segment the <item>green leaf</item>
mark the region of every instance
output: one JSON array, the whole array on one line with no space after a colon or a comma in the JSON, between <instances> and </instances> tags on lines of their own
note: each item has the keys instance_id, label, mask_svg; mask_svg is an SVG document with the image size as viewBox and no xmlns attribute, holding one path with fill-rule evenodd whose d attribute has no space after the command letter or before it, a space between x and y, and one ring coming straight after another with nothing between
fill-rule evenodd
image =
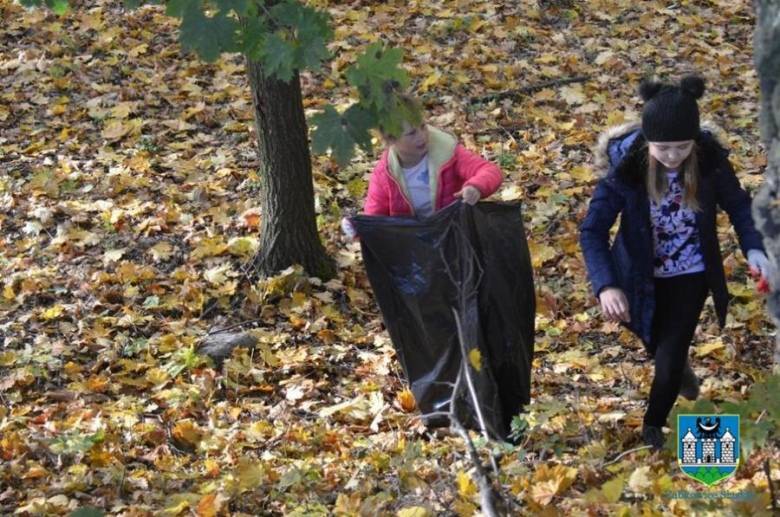
<instances>
[{"instance_id":1,"label":"green leaf","mask_svg":"<svg viewBox=\"0 0 780 517\"><path fill-rule=\"evenodd\" d=\"M248 0L214 0L221 14L226 15L232 11L233 11L240 16L243 16L249 13L250 7Z\"/></svg>"},{"instance_id":2,"label":"green leaf","mask_svg":"<svg viewBox=\"0 0 780 517\"><path fill-rule=\"evenodd\" d=\"M283 38L280 33L276 33L267 37L264 42L262 50L262 55L264 70L267 75L274 76L281 81L285 82L289 82L293 75L294 63L294 59L293 55L294 51L293 43Z\"/></svg>"},{"instance_id":3,"label":"green leaf","mask_svg":"<svg viewBox=\"0 0 780 517\"><path fill-rule=\"evenodd\" d=\"M169 16L180 19L184 17L186 11L191 10L199 10L201 5L201 0L169 0L166 4L166 14Z\"/></svg>"},{"instance_id":4,"label":"green leaf","mask_svg":"<svg viewBox=\"0 0 780 517\"><path fill-rule=\"evenodd\" d=\"M353 155L356 143L365 149L371 148L371 140L370 129L375 125L375 121L369 112L356 105L351 106L342 116L332 105L326 105L323 112L312 117L312 123L315 127L312 136L312 148L315 153L324 153L329 149L341 167L348 164Z\"/></svg>"},{"instance_id":5,"label":"green leaf","mask_svg":"<svg viewBox=\"0 0 780 517\"><path fill-rule=\"evenodd\" d=\"M400 67L403 57L401 49L385 49L380 43L376 42L368 46L366 51L358 56L355 64L351 65L345 72L345 76L351 85L359 90L368 107L381 111L386 107L388 100L395 92L404 90L410 85L409 75Z\"/></svg>"},{"instance_id":6,"label":"green leaf","mask_svg":"<svg viewBox=\"0 0 780 517\"><path fill-rule=\"evenodd\" d=\"M347 123L346 127L349 134L355 142L364 150L370 150L372 146L372 137L370 131L376 125L376 121L369 112L365 110L358 104L356 104L347 109L344 115Z\"/></svg>"},{"instance_id":7,"label":"green leaf","mask_svg":"<svg viewBox=\"0 0 780 517\"><path fill-rule=\"evenodd\" d=\"M326 105L323 112L312 117L312 123L315 127L312 136L312 149L315 153L322 154L331 149L333 155L341 166L348 163L352 156L355 143L354 139L351 137L346 127L346 119L339 114L332 105Z\"/></svg>"},{"instance_id":8,"label":"green leaf","mask_svg":"<svg viewBox=\"0 0 780 517\"><path fill-rule=\"evenodd\" d=\"M236 40L238 24L235 19L227 17L222 13L209 17L204 14L201 3L188 1L184 11L180 31L180 41L184 49L194 49L204 61L212 62L218 59L223 52L235 52L237 48Z\"/></svg>"},{"instance_id":9,"label":"green leaf","mask_svg":"<svg viewBox=\"0 0 780 517\"><path fill-rule=\"evenodd\" d=\"M19 3L24 7L29 9L41 7L43 5L53 10L58 15L62 15L66 13L69 7L69 0L19 0Z\"/></svg>"},{"instance_id":10,"label":"green leaf","mask_svg":"<svg viewBox=\"0 0 780 517\"><path fill-rule=\"evenodd\" d=\"M69 5L68 0L47 0L47 3L57 15L64 15L68 11Z\"/></svg>"},{"instance_id":11,"label":"green leaf","mask_svg":"<svg viewBox=\"0 0 780 517\"><path fill-rule=\"evenodd\" d=\"M325 43L332 37L332 31L329 25L329 18L326 13L304 5L296 1L289 1L274 6L271 10L271 15L280 28L284 29L294 48L292 68L300 70L306 68L318 68L324 60L331 56Z\"/></svg>"},{"instance_id":12,"label":"green leaf","mask_svg":"<svg viewBox=\"0 0 780 517\"><path fill-rule=\"evenodd\" d=\"M237 40L238 44L237 50L247 56L250 61L259 61L263 59L263 48L265 40L268 34L268 26L266 20L267 19L255 16L245 18L245 22L242 26Z\"/></svg>"}]
</instances>

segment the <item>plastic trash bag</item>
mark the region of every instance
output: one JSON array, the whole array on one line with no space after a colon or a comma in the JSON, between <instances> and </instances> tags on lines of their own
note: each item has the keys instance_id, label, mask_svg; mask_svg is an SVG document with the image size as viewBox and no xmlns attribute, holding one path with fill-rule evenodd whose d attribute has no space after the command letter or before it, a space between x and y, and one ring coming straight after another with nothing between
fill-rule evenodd
<instances>
[{"instance_id":1,"label":"plastic trash bag","mask_svg":"<svg viewBox=\"0 0 780 517\"><path fill-rule=\"evenodd\" d=\"M353 216L351 220L359 234L365 267L396 352L421 412L424 416L449 411L452 388L458 376L462 356L453 308L459 313L467 348L479 350L479 370L469 365L487 431L494 437L507 438L511 420L529 402L534 333L535 299L531 262L519 204L479 203L473 207L458 201L427 219L404 217ZM458 417L464 425L477 429L477 412L464 384L456 405ZM426 417L428 426L449 426L449 418L442 414Z\"/></svg>"}]
</instances>

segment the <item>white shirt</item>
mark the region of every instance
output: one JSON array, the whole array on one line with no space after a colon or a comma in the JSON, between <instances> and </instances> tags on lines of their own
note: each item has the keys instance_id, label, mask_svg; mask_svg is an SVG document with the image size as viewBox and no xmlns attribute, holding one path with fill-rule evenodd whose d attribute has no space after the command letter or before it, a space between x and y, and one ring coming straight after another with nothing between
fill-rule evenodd
<instances>
[{"instance_id":1,"label":"white shirt","mask_svg":"<svg viewBox=\"0 0 780 517\"><path fill-rule=\"evenodd\" d=\"M434 209L431 200L431 196L427 153L416 166L409 168L402 167L402 171L406 181L407 186L411 199L410 199L415 216L427 217L433 215Z\"/></svg>"}]
</instances>

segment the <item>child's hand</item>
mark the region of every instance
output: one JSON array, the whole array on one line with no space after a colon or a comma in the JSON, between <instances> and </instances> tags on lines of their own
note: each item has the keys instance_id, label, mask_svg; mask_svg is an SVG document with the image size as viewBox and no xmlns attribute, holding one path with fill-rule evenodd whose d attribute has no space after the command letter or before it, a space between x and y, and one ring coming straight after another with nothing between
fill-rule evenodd
<instances>
[{"instance_id":1,"label":"child's hand","mask_svg":"<svg viewBox=\"0 0 780 517\"><path fill-rule=\"evenodd\" d=\"M474 186L469 185L457 192L453 195L458 198L462 198L464 202L470 205L474 205L480 200L481 196L481 192Z\"/></svg>"},{"instance_id":2,"label":"child's hand","mask_svg":"<svg viewBox=\"0 0 780 517\"><path fill-rule=\"evenodd\" d=\"M341 227L343 232L349 241L357 241L359 236L354 226L348 218L344 217L341 221Z\"/></svg>"},{"instance_id":3,"label":"child's hand","mask_svg":"<svg viewBox=\"0 0 780 517\"><path fill-rule=\"evenodd\" d=\"M767 256L760 250L754 249L748 251L747 257L748 259L750 275L757 279L760 275L760 280L756 290L761 293L767 293L771 290L766 279L769 272L769 262Z\"/></svg>"},{"instance_id":4,"label":"child's hand","mask_svg":"<svg viewBox=\"0 0 780 517\"><path fill-rule=\"evenodd\" d=\"M630 322L629 304L624 293L620 288L609 287L602 290L599 296L601 303L603 312L606 318L611 321L617 321Z\"/></svg>"}]
</instances>

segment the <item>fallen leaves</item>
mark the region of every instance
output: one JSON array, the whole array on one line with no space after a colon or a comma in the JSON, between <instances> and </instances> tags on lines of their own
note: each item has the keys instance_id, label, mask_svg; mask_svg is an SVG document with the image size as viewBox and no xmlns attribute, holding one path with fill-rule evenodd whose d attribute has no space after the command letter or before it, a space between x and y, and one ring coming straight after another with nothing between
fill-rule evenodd
<instances>
[{"instance_id":1,"label":"fallen leaves","mask_svg":"<svg viewBox=\"0 0 780 517\"><path fill-rule=\"evenodd\" d=\"M326 284L307 278L298 266L266 279L250 278L251 259L259 247L262 215L257 207L263 178L258 166L252 103L241 58L228 56L209 66L180 55L172 22L153 6L131 13L107 4L61 17L8 4L0 67L3 176L0 180L0 396L0 453L9 490L0 494L0 509L62 514L115 497L123 476L121 512L211 515L243 514L434 515L450 510L468 516L478 511L476 487L458 441L424 427L379 317L359 257L359 244L343 244L337 232L339 217L360 206L379 147L341 170L315 155L318 229L341 267L339 278ZM598 174L589 151L600 128L637 118L637 63L651 64L658 76L681 76L681 63L693 63L712 83L701 109L730 120L731 155L739 172L761 168L765 158L756 143L757 88L750 51L753 22L750 2L683 3L676 8L618 0L591 0L572 6L557 1L535 6L479 1L432 6L424 3L329 5L336 31L331 68L302 75L304 102L309 110L328 102L346 107L350 98L340 75L363 45L379 36L405 51L405 65L434 125L456 133L467 146L500 164L506 178L497 199L522 202L540 303L532 401L519 425L527 425L522 447L503 454L502 471L524 511L544 507L563 513L645 514L670 503L663 491L689 488L673 464L639 455L601 471L599 463L636 446L652 368L638 342L616 323L604 323L588 284L576 232ZM769 361L767 319L739 254L729 252L725 263L735 297L727 330L716 333L711 307L706 310L692 360L708 397L739 399ZM207 332L234 327L259 338L254 350L235 351L219 369L194 351ZM740 490L766 490L758 469L744 470ZM528 87L532 90L509 98L472 103L473 98ZM736 249L736 238L723 221L723 249ZM704 37L693 31L704 19L714 28ZM469 354L470 368L485 368L481 354ZM586 76L584 81L557 86L550 80ZM675 512L690 511L685 501L675 501ZM663 28L661 45L652 35Z\"/></svg>"}]
</instances>

